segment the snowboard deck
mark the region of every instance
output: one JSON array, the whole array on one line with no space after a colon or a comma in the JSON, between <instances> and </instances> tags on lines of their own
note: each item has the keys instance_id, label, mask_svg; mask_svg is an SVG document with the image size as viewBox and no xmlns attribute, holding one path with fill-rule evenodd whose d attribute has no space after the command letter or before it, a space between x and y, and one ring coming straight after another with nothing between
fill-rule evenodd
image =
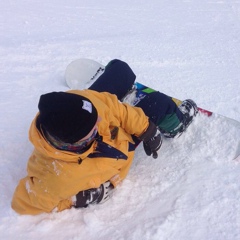
<instances>
[{"instance_id":1,"label":"snowboard deck","mask_svg":"<svg viewBox=\"0 0 240 240\"><path fill-rule=\"evenodd\" d=\"M206 127L211 128L215 121L215 126L219 126L219 130L223 133L222 135L221 132L218 133L219 137L223 137L224 140L224 134L227 131L230 136L230 133L233 139L233 143L231 142L227 142L224 146L224 148L227 148L232 149L232 159L235 160L240 161L240 122L231 118L226 117L208 110L198 107L199 113L202 116L207 118L212 121L208 127L206 123ZM134 106L135 105L142 99L149 94L153 92L157 92L158 91L154 89L144 85L144 84L137 82L135 82L135 92L131 93L125 97L123 101L128 103ZM176 98L172 97L171 97L174 102L179 106L182 102L182 101Z\"/></svg>"},{"instance_id":2,"label":"snowboard deck","mask_svg":"<svg viewBox=\"0 0 240 240\"><path fill-rule=\"evenodd\" d=\"M210 138L209 134L215 134L214 137L219 139L217 144L224 146L220 146L214 150L214 146L212 151L216 151L216 156L221 154L221 149L223 148L229 150L230 159L233 160L240 161L240 122L234 119L214 113L214 112L198 107L199 113L196 118L204 118L199 120L199 122L202 120L202 122L197 124L201 124L202 132ZM93 60L81 58L71 62L67 67L65 73L65 77L67 85L71 89L86 89L92 85L97 79L100 76L104 73L105 66ZM149 94L153 92L158 92L158 91L143 84L139 82L135 82L134 85L135 86L133 91L131 91L124 97L123 102L126 102L134 106L143 98ZM174 102L179 106L183 102L175 97L171 97ZM211 133L211 128L216 128L217 126L218 130ZM224 144L222 144L226 135L228 135L227 140ZM206 137L204 141L208 144L208 138Z\"/></svg>"}]
</instances>

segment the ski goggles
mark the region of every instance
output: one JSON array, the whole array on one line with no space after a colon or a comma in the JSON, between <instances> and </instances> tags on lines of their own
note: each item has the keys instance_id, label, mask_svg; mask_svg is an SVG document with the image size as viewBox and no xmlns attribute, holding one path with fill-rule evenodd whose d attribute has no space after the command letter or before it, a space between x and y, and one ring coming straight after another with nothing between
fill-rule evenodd
<instances>
[{"instance_id":1,"label":"ski goggles","mask_svg":"<svg viewBox=\"0 0 240 240\"><path fill-rule=\"evenodd\" d=\"M52 145L56 148L60 150L76 152L81 152L81 150L82 150L91 144L94 140L98 132L98 128L96 126L92 133L87 139L81 140L78 141L72 144L68 143L65 143L61 141L55 137L51 136L47 131L46 134L47 138Z\"/></svg>"},{"instance_id":2,"label":"ski goggles","mask_svg":"<svg viewBox=\"0 0 240 240\"><path fill-rule=\"evenodd\" d=\"M79 147L83 148L89 145L95 138L97 134L97 129L98 131L97 126L93 131L91 135L91 136L86 139L82 140L80 140L70 145L73 146Z\"/></svg>"}]
</instances>

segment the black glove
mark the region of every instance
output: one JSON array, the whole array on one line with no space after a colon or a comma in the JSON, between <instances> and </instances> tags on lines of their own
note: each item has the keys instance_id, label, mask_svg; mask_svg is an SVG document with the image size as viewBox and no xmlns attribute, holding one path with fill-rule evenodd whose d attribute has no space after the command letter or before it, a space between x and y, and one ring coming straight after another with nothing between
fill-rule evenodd
<instances>
[{"instance_id":1,"label":"black glove","mask_svg":"<svg viewBox=\"0 0 240 240\"><path fill-rule=\"evenodd\" d=\"M80 191L76 196L76 201L74 205L77 208L81 208L86 207L90 204L95 204L102 203L106 201L110 198L111 193L113 189L113 185L108 181L102 184L101 184L99 188L93 188L88 190Z\"/></svg>"},{"instance_id":2,"label":"black glove","mask_svg":"<svg viewBox=\"0 0 240 240\"><path fill-rule=\"evenodd\" d=\"M158 128L153 122L149 121L149 125L146 131L139 137L143 142L144 149L147 155L150 156L152 155L154 159L158 157L157 151L160 149L162 142L162 140L160 132Z\"/></svg>"}]
</instances>

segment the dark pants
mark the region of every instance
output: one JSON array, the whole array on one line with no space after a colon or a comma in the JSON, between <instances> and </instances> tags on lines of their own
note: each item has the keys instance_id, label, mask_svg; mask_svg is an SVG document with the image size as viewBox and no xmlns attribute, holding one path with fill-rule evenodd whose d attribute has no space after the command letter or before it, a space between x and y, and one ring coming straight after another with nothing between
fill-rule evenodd
<instances>
[{"instance_id":1,"label":"dark pants","mask_svg":"<svg viewBox=\"0 0 240 240\"><path fill-rule=\"evenodd\" d=\"M147 116L164 132L174 132L177 128L181 122L183 118L183 114L178 108L174 101L168 96L160 92L152 92L140 101L136 106L141 107ZM125 96L128 91L132 89L136 77L131 68L125 62L115 59L110 62L106 67L104 73L88 88L100 92L108 92L116 95L120 101Z\"/></svg>"}]
</instances>

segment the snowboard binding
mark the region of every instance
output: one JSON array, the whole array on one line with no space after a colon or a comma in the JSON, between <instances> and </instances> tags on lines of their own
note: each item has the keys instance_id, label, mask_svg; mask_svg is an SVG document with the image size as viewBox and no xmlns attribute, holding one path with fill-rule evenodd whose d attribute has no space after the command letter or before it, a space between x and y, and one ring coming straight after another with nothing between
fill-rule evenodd
<instances>
[{"instance_id":1,"label":"snowboard binding","mask_svg":"<svg viewBox=\"0 0 240 240\"><path fill-rule=\"evenodd\" d=\"M162 133L165 137L170 138L176 138L181 136L182 134L188 127L192 122L194 118L197 114L198 113L198 109L196 104L193 100L189 99L186 99L188 100L184 100L178 107L179 109L183 114L183 118L181 122L173 131L169 132L167 132L162 129L161 130Z\"/></svg>"},{"instance_id":2,"label":"snowboard binding","mask_svg":"<svg viewBox=\"0 0 240 240\"><path fill-rule=\"evenodd\" d=\"M180 127L178 132L175 137L177 136L178 137L185 131L192 122L194 118L197 114L198 113L198 109L196 104L193 100L189 99L186 99L188 100L184 100L178 107L179 109L183 114L183 118L181 127Z\"/></svg>"},{"instance_id":3,"label":"snowboard binding","mask_svg":"<svg viewBox=\"0 0 240 240\"><path fill-rule=\"evenodd\" d=\"M193 118L197 115L198 111L197 105L196 104L193 100L189 99L188 99L186 100L185 100L180 104L178 108L179 108L179 109L183 114L184 116L183 123L186 127L187 126L192 122Z\"/></svg>"}]
</instances>

